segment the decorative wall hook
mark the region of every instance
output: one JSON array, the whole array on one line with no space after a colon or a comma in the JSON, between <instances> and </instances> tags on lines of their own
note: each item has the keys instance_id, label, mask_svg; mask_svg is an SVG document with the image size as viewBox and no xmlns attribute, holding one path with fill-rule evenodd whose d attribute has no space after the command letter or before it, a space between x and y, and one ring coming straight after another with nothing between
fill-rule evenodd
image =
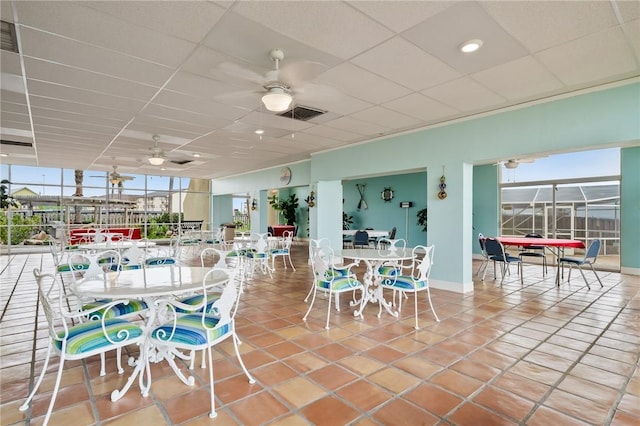
<instances>
[{"instance_id":1,"label":"decorative wall hook","mask_svg":"<svg viewBox=\"0 0 640 426\"><path fill-rule=\"evenodd\" d=\"M311 191L309 195L305 200L310 208L314 207L315 205L315 192L313 191Z\"/></svg>"},{"instance_id":2,"label":"decorative wall hook","mask_svg":"<svg viewBox=\"0 0 640 426\"><path fill-rule=\"evenodd\" d=\"M447 194L445 190L446 188L445 167L443 166L442 176L440 178L439 188L440 190L438 193L438 197L440 200L444 200L447 196Z\"/></svg>"}]
</instances>

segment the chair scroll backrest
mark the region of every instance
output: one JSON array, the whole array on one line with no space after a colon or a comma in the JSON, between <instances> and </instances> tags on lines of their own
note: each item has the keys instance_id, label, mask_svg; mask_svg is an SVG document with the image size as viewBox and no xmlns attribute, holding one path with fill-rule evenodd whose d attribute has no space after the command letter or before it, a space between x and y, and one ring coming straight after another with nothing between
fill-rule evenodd
<instances>
[{"instance_id":1,"label":"chair scroll backrest","mask_svg":"<svg viewBox=\"0 0 640 426\"><path fill-rule=\"evenodd\" d=\"M228 277L227 281L224 285L224 288L221 295L216 294L217 300L213 303L210 313L214 314L219 318L218 322L214 328L219 328L231 322L235 314L236 310L234 306L238 301L239 292L235 280L235 271L215 267L209 271L207 273L203 279L204 290L206 291L205 282L215 275L219 275L221 272L226 273ZM203 325L207 327L206 323L203 317Z\"/></svg>"},{"instance_id":2,"label":"chair scroll backrest","mask_svg":"<svg viewBox=\"0 0 640 426\"><path fill-rule=\"evenodd\" d=\"M93 255L89 255L78 253L69 256L68 266L67 270L70 274L74 282L81 278L83 280L106 280L106 272L119 273L121 266L121 257L119 252L115 250L105 250Z\"/></svg>"},{"instance_id":3,"label":"chair scroll backrest","mask_svg":"<svg viewBox=\"0 0 640 426\"><path fill-rule=\"evenodd\" d=\"M55 329L58 324L64 328L64 336L68 335L66 322L62 319L61 310L63 303L62 299L64 294L62 286L53 274L41 274L40 270L36 267L33 271L38 287L39 301L44 312L47 322L49 336L54 341L61 341L62 339L58 334L59 330Z\"/></svg>"},{"instance_id":4,"label":"chair scroll backrest","mask_svg":"<svg viewBox=\"0 0 640 426\"><path fill-rule=\"evenodd\" d=\"M414 265L412 275L415 281L427 281L429 278L431 270L433 263L434 245L428 246L419 245L413 248Z\"/></svg>"}]
</instances>

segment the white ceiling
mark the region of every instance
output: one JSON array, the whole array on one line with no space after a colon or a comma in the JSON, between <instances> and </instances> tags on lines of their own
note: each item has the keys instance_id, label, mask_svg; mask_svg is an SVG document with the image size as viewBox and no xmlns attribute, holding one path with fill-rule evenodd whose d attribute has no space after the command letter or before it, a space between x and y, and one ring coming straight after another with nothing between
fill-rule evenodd
<instances>
[{"instance_id":1,"label":"white ceiling","mask_svg":"<svg viewBox=\"0 0 640 426\"><path fill-rule=\"evenodd\" d=\"M110 171L116 163L120 172L216 178L308 159L312 153L414 129L640 75L640 1L628 1L285 1L1 1L1 20L15 22L20 53L1 51L1 140L31 142L33 147L0 146L5 163ZM261 86L256 80L274 67L268 52L275 47L285 51L281 77L293 87L295 103L328 111L308 122L279 117L260 106ZM164 171L147 163L154 133L160 136L159 145L171 160L194 160L182 166L167 161ZM463 41L479 38L484 46L473 54L462 54L457 48ZM264 128L262 139L253 131Z\"/></svg>"}]
</instances>

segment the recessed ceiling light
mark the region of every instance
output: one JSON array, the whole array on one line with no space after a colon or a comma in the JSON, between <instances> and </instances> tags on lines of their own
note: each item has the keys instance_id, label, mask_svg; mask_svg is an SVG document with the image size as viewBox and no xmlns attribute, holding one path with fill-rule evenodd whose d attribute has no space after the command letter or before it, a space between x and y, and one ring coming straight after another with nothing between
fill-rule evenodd
<instances>
[{"instance_id":1,"label":"recessed ceiling light","mask_svg":"<svg viewBox=\"0 0 640 426\"><path fill-rule=\"evenodd\" d=\"M7 157L10 155L5 153L0 153L0 157Z\"/></svg>"},{"instance_id":2,"label":"recessed ceiling light","mask_svg":"<svg viewBox=\"0 0 640 426\"><path fill-rule=\"evenodd\" d=\"M264 130L262 129L257 129L256 131L255 129L255 134L261 135L264 134Z\"/></svg>"},{"instance_id":3,"label":"recessed ceiling light","mask_svg":"<svg viewBox=\"0 0 640 426\"><path fill-rule=\"evenodd\" d=\"M193 155L192 153L193 157L198 157L202 156L198 153L193 153Z\"/></svg>"},{"instance_id":4,"label":"recessed ceiling light","mask_svg":"<svg viewBox=\"0 0 640 426\"><path fill-rule=\"evenodd\" d=\"M460 50L464 53L469 53L477 51L483 44L482 40L478 39L474 39L467 41L460 45Z\"/></svg>"}]
</instances>

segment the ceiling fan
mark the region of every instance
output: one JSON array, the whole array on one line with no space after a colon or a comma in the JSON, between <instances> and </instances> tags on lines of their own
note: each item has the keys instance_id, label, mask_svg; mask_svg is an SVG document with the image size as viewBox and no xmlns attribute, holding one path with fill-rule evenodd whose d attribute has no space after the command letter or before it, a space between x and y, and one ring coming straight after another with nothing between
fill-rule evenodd
<instances>
[{"instance_id":1,"label":"ceiling fan","mask_svg":"<svg viewBox=\"0 0 640 426\"><path fill-rule=\"evenodd\" d=\"M517 168L519 164L524 163L533 163L535 160L535 158L521 158L517 159L509 159L505 161L501 162L504 166L505 168L509 169L513 169Z\"/></svg>"},{"instance_id":2,"label":"ceiling fan","mask_svg":"<svg viewBox=\"0 0 640 426\"><path fill-rule=\"evenodd\" d=\"M158 146L158 142L160 138L159 135L153 135L152 138L154 142L154 147L150 148L151 154L147 159L150 164L155 166L159 166L163 165L166 159L166 156L163 150Z\"/></svg>"},{"instance_id":3,"label":"ceiling fan","mask_svg":"<svg viewBox=\"0 0 640 426\"><path fill-rule=\"evenodd\" d=\"M220 65L221 70L226 74L259 84L263 89L256 91L249 91L250 95L262 94L261 101L267 110L275 112L284 112L291 106L295 94L296 99L308 102L319 101L327 99L337 99L340 95L338 91L331 87L307 82L313 79L323 72L327 68L323 64L311 61L294 61L281 66L281 62L285 57L284 50L276 48L269 51L269 57L274 63L274 68L262 75L256 72L233 63L224 63ZM226 98L231 98L242 94L242 91L222 96Z\"/></svg>"},{"instance_id":4,"label":"ceiling fan","mask_svg":"<svg viewBox=\"0 0 640 426\"><path fill-rule=\"evenodd\" d=\"M113 185L117 185L121 186L122 182L126 180L133 180L134 178L133 176L123 175L117 172L117 165L113 165L113 171L108 173L107 174L107 181ZM95 175L90 177L99 177L101 178L105 176L100 176Z\"/></svg>"}]
</instances>

